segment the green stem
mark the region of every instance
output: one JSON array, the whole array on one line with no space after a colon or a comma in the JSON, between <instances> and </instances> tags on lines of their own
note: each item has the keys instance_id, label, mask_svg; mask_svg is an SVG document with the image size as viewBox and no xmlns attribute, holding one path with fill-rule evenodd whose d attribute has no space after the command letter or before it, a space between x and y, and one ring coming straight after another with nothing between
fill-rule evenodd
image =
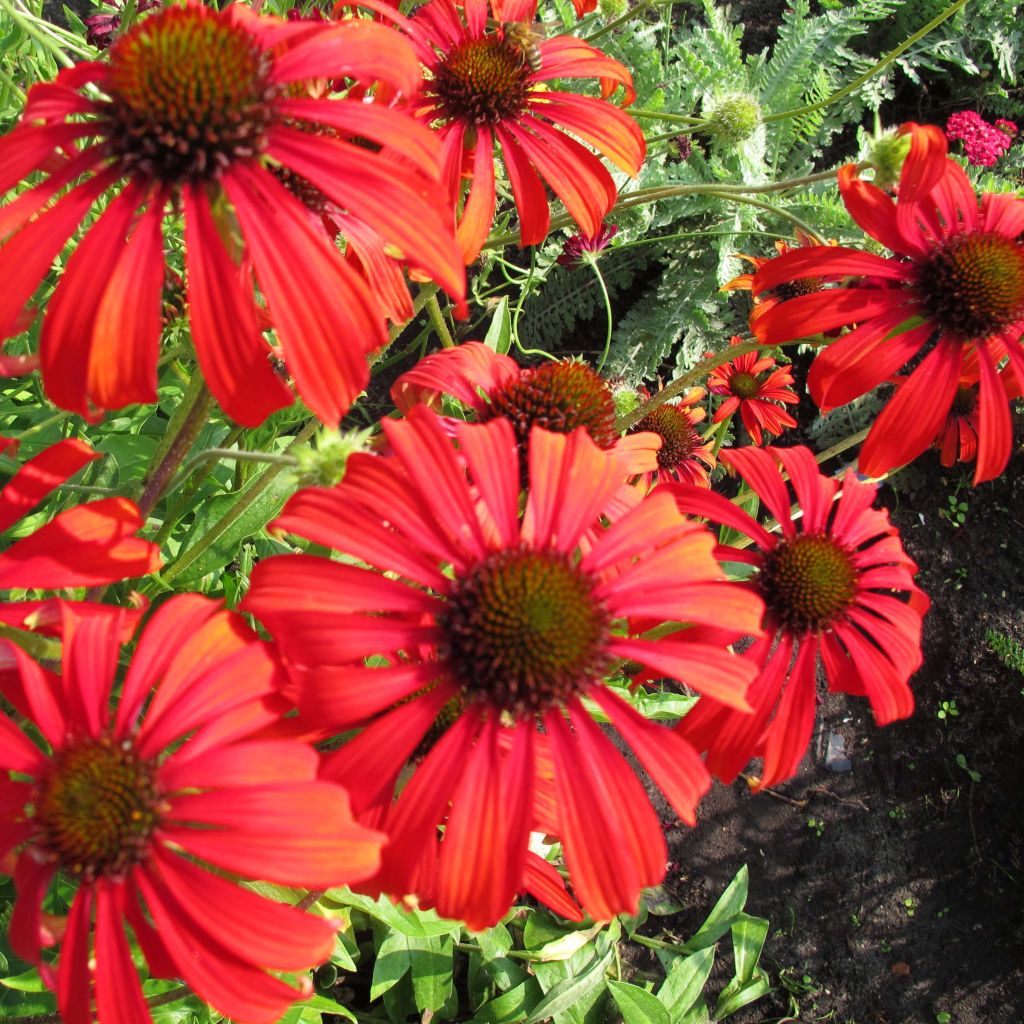
<instances>
[{"instance_id":1,"label":"green stem","mask_svg":"<svg viewBox=\"0 0 1024 1024\"><path fill-rule=\"evenodd\" d=\"M686 955L690 955L693 951L684 944L672 943L634 933L629 936L630 940L652 949L657 949L669 951Z\"/></svg>"},{"instance_id":2,"label":"green stem","mask_svg":"<svg viewBox=\"0 0 1024 1024\"><path fill-rule=\"evenodd\" d=\"M392 346L410 325L415 322L416 315L421 312L431 296L437 293L439 286L433 283L425 283L420 285L417 293L413 300L413 316L403 324L393 324L389 329L389 339L386 345L372 358L371 366L378 366Z\"/></svg>"},{"instance_id":3,"label":"green stem","mask_svg":"<svg viewBox=\"0 0 1024 1024\"><path fill-rule=\"evenodd\" d=\"M181 469L178 480L178 484L182 483L190 474L193 469L205 461L223 459L227 461L256 463L294 467L298 465L298 460L292 456L267 452L241 450L224 447L216 447L203 450L186 461Z\"/></svg>"},{"instance_id":4,"label":"green stem","mask_svg":"<svg viewBox=\"0 0 1024 1024\"><path fill-rule=\"evenodd\" d=\"M125 0L125 2L116 35L119 37L128 31L133 23L137 13L137 0Z\"/></svg>"},{"instance_id":5,"label":"green stem","mask_svg":"<svg viewBox=\"0 0 1024 1024\"><path fill-rule=\"evenodd\" d=\"M208 414L214 399L206 387L200 371L196 369L183 398L172 416L164 436L155 452L144 477L142 489L137 501L143 520L147 518L169 485L208 419Z\"/></svg>"},{"instance_id":6,"label":"green stem","mask_svg":"<svg viewBox=\"0 0 1024 1024\"><path fill-rule=\"evenodd\" d=\"M426 301L425 308L432 324L439 337L444 348L450 348L455 347L455 342L445 320L438 301L436 292L429 295Z\"/></svg>"},{"instance_id":7,"label":"green stem","mask_svg":"<svg viewBox=\"0 0 1024 1024\"><path fill-rule=\"evenodd\" d=\"M610 351L613 329L613 315L610 298L603 276L598 266L598 261L594 254L587 253L587 261L594 273L604 301L607 322L605 343L600 361L596 368L596 372L600 374L607 360Z\"/></svg>"},{"instance_id":8,"label":"green stem","mask_svg":"<svg viewBox=\"0 0 1024 1024\"><path fill-rule=\"evenodd\" d=\"M846 86L831 94L820 101L778 113L766 115L763 119L763 123L771 123L816 112L847 96L856 91L874 76L883 71L909 48L964 7L969 0L957 0L935 18L886 55L863 74L859 76Z\"/></svg>"},{"instance_id":9,"label":"green stem","mask_svg":"<svg viewBox=\"0 0 1024 1024\"><path fill-rule=\"evenodd\" d=\"M45 430L51 426L61 423L72 414L65 411L60 411L28 428L18 435L18 440L23 442L26 439L36 434Z\"/></svg>"},{"instance_id":10,"label":"green stem","mask_svg":"<svg viewBox=\"0 0 1024 1024\"><path fill-rule=\"evenodd\" d=\"M649 10L664 6L671 6L676 0L662 0L658 2L654 0L645 0L629 10L624 14L606 25L594 33L586 37L585 41L592 45L598 40L617 29L632 19Z\"/></svg>"},{"instance_id":11,"label":"green stem","mask_svg":"<svg viewBox=\"0 0 1024 1024\"><path fill-rule=\"evenodd\" d=\"M48 51L55 60L66 68L74 67L74 61L45 33L37 27L34 17L22 10L9 0L0 0L0 7L7 11L14 22L28 35Z\"/></svg>"},{"instance_id":12,"label":"green stem","mask_svg":"<svg viewBox=\"0 0 1024 1024\"><path fill-rule=\"evenodd\" d=\"M868 427L848 437L816 455L816 461L821 464L841 454L864 441L868 434L871 428Z\"/></svg>"},{"instance_id":13,"label":"green stem","mask_svg":"<svg viewBox=\"0 0 1024 1024\"><path fill-rule=\"evenodd\" d=\"M814 227L787 209L775 206L747 195L743 195L725 192L708 192L709 196L740 204L749 205L779 216L793 224L811 238L821 244L825 243Z\"/></svg>"},{"instance_id":14,"label":"green stem","mask_svg":"<svg viewBox=\"0 0 1024 1024\"><path fill-rule=\"evenodd\" d=\"M60 662L62 647L60 642L33 632L18 629L4 624L0 624L0 639L6 639L20 647L38 661Z\"/></svg>"},{"instance_id":15,"label":"green stem","mask_svg":"<svg viewBox=\"0 0 1024 1024\"><path fill-rule=\"evenodd\" d=\"M715 440L711 455L711 459L716 459L721 448L728 431L728 427L734 417L731 415L714 425L715 436Z\"/></svg>"},{"instance_id":16,"label":"green stem","mask_svg":"<svg viewBox=\"0 0 1024 1024\"><path fill-rule=\"evenodd\" d=\"M698 362L694 367L671 382L631 412L623 415L616 422L617 432L623 433L659 406L681 394L688 388L701 381L709 371L727 363L741 355L759 351L764 348L817 343L803 338L774 343L770 346L760 341L746 342L740 345L733 345Z\"/></svg>"},{"instance_id":17,"label":"green stem","mask_svg":"<svg viewBox=\"0 0 1024 1024\"><path fill-rule=\"evenodd\" d=\"M282 464L276 464L267 469L262 475L254 479L244 491L240 493L236 502L215 525L194 544L184 552L160 574L160 581L167 585L191 565L214 544L241 516L246 510L267 488L286 467ZM319 421L313 419L308 422L292 440L286 451L309 440L319 427Z\"/></svg>"},{"instance_id":18,"label":"green stem","mask_svg":"<svg viewBox=\"0 0 1024 1024\"><path fill-rule=\"evenodd\" d=\"M644 110L631 107L627 112L633 117L644 120L666 121L670 123L686 126L692 129L696 125L701 125L705 123L705 118L677 114L669 112Z\"/></svg>"}]
</instances>

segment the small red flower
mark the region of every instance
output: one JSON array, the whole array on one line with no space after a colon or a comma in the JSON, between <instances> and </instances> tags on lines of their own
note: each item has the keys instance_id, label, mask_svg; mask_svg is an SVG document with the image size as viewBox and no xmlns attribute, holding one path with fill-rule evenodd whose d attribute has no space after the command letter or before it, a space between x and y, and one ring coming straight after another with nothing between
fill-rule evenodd
<instances>
[{"instance_id":1,"label":"small red flower","mask_svg":"<svg viewBox=\"0 0 1024 1024\"><path fill-rule=\"evenodd\" d=\"M757 335L756 325L759 319L784 300L820 290L824 282L811 278L795 282L785 282L763 294L753 296L754 304L749 317L749 326L751 331ZM734 256L747 262L754 267L754 271L739 275L722 286L721 291L743 290L752 291L755 274L764 266L772 262L775 257L760 257L737 253ZM782 255L794 250L819 247L818 241L800 229L795 231L796 245L780 239L774 243L778 254ZM830 240L829 245L838 244Z\"/></svg>"},{"instance_id":2,"label":"small red flower","mask_svg":"<svg viewBox=\"0 0 1024 1024\"><path fill-rule=\"evenodd\" d=\"M238 876L303 887L327 887L365 878L377 870L382 836L354 823L342 788L316 779L319 759L313 748L294 740L257 737L281 718L280 666L240 617L197 595L181 595L165 603L145 628L114 708L111 701L121 639L117 615L87 618L65 632L62 676L53 675L7 641L0 641L0 693L45 738L45 751L6 716L0 721L0 789L0 858L17 850L14 879L18 894L10 924L11 948L38 968L47 984L56 990L63 1022L89 1024L95 1017L102 1024L151 1021L128 945L129 926L154 977L183 978L194 991L225 1015L248 1024L270 1024L312 987L296 990L267 971L302 971L330 955L334 923L267 900L233 881ZM59 874L64 899L69 881L77 882L56 968L41 953L58 940L42 910L48 889Z\"/></svg>"},{"instance_id":3,"label":"small red flower","mask_svg":"<svg viewBox=\"0 0 1024 1024\"><path fill-rule=\"evenodd\" d=\"M583 262L586 254L593 254L601 252L609 246L618 229L616 225L603 224L599 232L594 237L588 237L578 234L569 237L563 243L563 249L556 261L559 265L571 270L577 269Z\"/></svg>"},{"instance_id":4,"label":"small red flower","mask_svg":"<svg viewBox=\"0 0 1024 1024\"><path fill-rule=\"evenodd\" d=\"M304 96L298 82L343 75L364 83L380 80L408 96L417 92L422 77L413 47L395 29L363 20L320 24L256 16L238 3L220 12L193 2L151 14L113 44L107 62L83 62L30 91L21 124L0 142L0 191L7 192L33 171L48 170L50 175L0 213L0 269L5 285L0 301L0 338L15 334L22 309L79 223L110 190L117 192L74 251L44 315L39 351L45 388L54 403L88 417L136 402L155 402L164 265L163 218L172 205L183 212L189 317L198 358L211 389L229 416L246 426L256 425L293 398L273 368L253 294L254 277L301 397L322 420L335 425L368 380L366 354L387 342L386 321L369 287L273 173L276 167L301 178L401 252L404 259L461 298L465 280L437 181L441 149L431 133L392 106Z\"/></svg>"},{"instance_id":5,"label":"small red flower","mask_svg":"<svg viewBox=\"0 0 1024 1024\"><path fill-rule=\"evenodd\" d=\"M648 721L601 683L611 666L625 658L672 676L741 710L752 665L689 628L662 639L632 638L624 625L635 619L711 624L724 620L757 633L763 604L756 596L729 584L712 557L713 537L678 513L672 498L653 492L608 527L599 525L627 476L620 457L597 447L583 429L566 436L534 427L529 442L529 493L520 513L521 452L508 419L455 426L457 449L435 414L417 407L406 420L383 420L393 457L352 455L344 481L335 488L300 491L274 525L346 554L347 562L302 555L266 559L256 567L245 605L275 636L297 682L300 708L313 722L360 733L330 756L324 773L349 787L356 812L378 823L391 837L376 884L393 894L426 893L441 913L482 929L499 920L524 884L528 835L534 826L561 837L575 895L595 920L636 909L640 889L663 878L666 856L660 825L638 779L581 702L588 697L602 709L687 822L708 783L702 763L678 734ZM418 765L395 801L398 782L410 762ZM370 656L383 656L388 664L365 667ZM554 793L540 813L538 793Z\"/></svg>"},{"instance_id":6,"label":"small red flower","mask_svg":"<svg viewBox=\"0 0 1024 1024\"><path fill-rule=\"evenodd\" d=\"M971 462L976 458L978 439L978 407L979 373L976 356L972 350L965 358L953 403L934 445L940 452L942 466L950 467L959 462ZM1022 396L1023 390L1008 367L999 375L1009 402Z\"/></svg>"},{"instance_id":7,"label":"small red flower","mask_svg":"<svg viewBox=\"0 0 1024 1024\"><path fill-rule=\"evenodd\" d=\"M848 248L817 247L791 251L763 266L754 277L755 293L809 280L840 281L852 276L861 282L790 298L763 315L753 329L769 345L855 324L856 328L826 348L813 363L808 380L810 393L824 412L847 403L883 382L911 360L917 364L873 425L860 454L861 471L875 477L910 461L933 444L952 405L965 353L976 352L980 376L978 454L975 482L991 479L1003 470L1011 450L1011 418L998 370L1005 359L1017 377L1024 379L1024 242L1024 200L1010 194L983 194L980 204L961 166L946 157L946 141L939 128L908 125L912 145L902 168L898 201L858 177L856 164L839 169L839 185L848 210L864 230L898 255L892 259Z\"/></svg>"},{"instance_id":8,"label":"small red flower","mask_svg":"<svg viewBox=\"0 0 1024 1024\"><path fill-rule=\"evenodd\" d=\"M974 165L988 167L994 166L1011 145L1013 134L1002 129L999 122L994 126L990 124L974 111L962 111L949 116L945 134L949 141L962 141L967 160ZM1005 121L1001 123L1014 127L1012 122Z\"/></svg>"},{"instance_id":9,"label":"small red flower","mask_svg":"<svg viewBox=\"0 0 1024 1024\"><path fill-rule=\"evenodd\" d=\"M510 421L524 453L534 426L566 435L582 427L599 447L627 454L629 474L651 472L659 439L637 430L622 439L615 428L616 415L613 394L607 382L585 364L572 361L546 362L535 368L521 368L512 358L497 353L481 342L468 342L427 355L412 369L401 375L392 387L391 396L398 410L407 414L419 403L436 408L442 395L449 395L473 410L479 423L503 416Z\"/></svg>"},{"instance_id":10,"label":"small red flower","mask_svg":"<svg viewBox=\"0 0 1024 1024\"><path fill-rule=\"evenodd\" d=\"M776 435L797 425L796 420L776 403L796 404L800 401L790 386L794 380L789 366L776 367L775 359L752 352L740 356L710 372L708 383L710 392L725 397L711 421L717 423L739 412L742 421L755 446L764 442L762 431ZM733 335L730 345L742 345L742 338Z\"/></svg>"},{"instance_id":11,"label":"small red flower","mask_svg":"<svg viewBox=\"0 0 1024 1024\"><path fill-rule=\"evenodd\" d=\"M747 586L765 601L764 633L743 654L760 672L747 697L755 710L753 715L738 714L716 698L703 697L680 725L682 735L708 754L707 767L723 781L732 781L753 756L764 759L759 786L768 787L793 776L809 744L815 719L817 665L820 658L830 690L867 697L879 726L911 714L914 699L906 682L921 664L921 621L929 601L913 582L916 565L906 554L886 511L871 509L877 487L860 482L851 471L840 481L822 474L808 448L765 449L749 447L721 452L722 461L737 471L780 525L780 534L767 531L738 506L715 493L680 484L669 487L683 513L705 517L752 538L752 548L721 546L718 553L722 561L748 563L755 572ZM791 499L777 463L788 473L801 516L790 513Z\"/></svg>"},{"instance_id":12,"label":"small red flower","mask_svg":"<svg viewBox=\"0 0 1024 1024\"><path fill-rule=\"evenodd\" d=\"M662 440L657 452L658 466L656 472L645 474L648 486L656 480L661 482L682 481L710 488L709 471L714 469L716 465L712 442L706 441L696 427L706 418L706 410L698 405L706 396L706 391L700 387L691 389L677 401L664 403L647 414L629 430L627 437L638 437L653 434ZM641 402L651 397L646 389L640 389Z\"/></svg>"},{"instance_id":13,"label":"small red flower","mask_svg":"<svg viewBox=\"0 0 1024 1024\"><path fill-rule=\"evenodd\" d=\"M637 175L646 153L643 135L636 123L617 107L603 99L552 89L552 81L599 78L605 99L622 85L627 105L636 97L631 76L626 67L579 39L562 35L545 40L535 35L536 0L468 0L459 6L452 0L434 0L417 9L412 21L430 75L418 113L425 123L438 124L445 154L446 179L453 208L458 205L463 173L472 179L456 232L467 264L480 253L492 224L496 203L494 151L498 144L520 220L521 245L543 242L549 230L549 206L544 185L549 184L585 237L595 237L618 195L615 183L596 155L571 136L580 138L629 175Z\"/></svg>"},{"instance_id":14,"label":"small red flower","mask_svg":"<svg viewBox=\"0 0 1024 1024\"><path fill-rule=\"evenodd\" d=\"M162 567L158 546L136 536L144 524L135 503L115 496L66 509L32 533L13 541L0 556L0 590L19 589L30 590L96 586L147 575ZM48 448L25 463L0 492L0 533L6 533L58 486L100 455L80 440L64 440ZM0 618L12 622L27 609L23 603L3 606Z\"/></svg>"}]
</instances>

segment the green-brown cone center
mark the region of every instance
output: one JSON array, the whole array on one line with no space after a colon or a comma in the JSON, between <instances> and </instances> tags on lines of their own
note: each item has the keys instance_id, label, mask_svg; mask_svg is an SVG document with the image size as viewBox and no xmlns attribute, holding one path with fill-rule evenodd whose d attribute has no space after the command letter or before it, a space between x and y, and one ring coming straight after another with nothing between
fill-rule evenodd
<instances>
[{"instance_id":1,"label":"green-brown cone center","mask_svg":"<svg viewBox=\"0 0 1024 1024\"><path fill-rule=\"evenodd\" d=\"M159 795L155 765L139 758L130 744L119 744L108 739L88 739L73 744L55 753L48 776L41 782L35 801L35 817L41 829L41 841L55 856L63 870L88 880L103 876L116 878L142 859L158 821Z\"/></svg>"},{"instance_id":2,"label":"green-brown cone center","mask_svg":"<svg viewBox=\"0 0 1024 1024\"><path fill-rule=\"evenodd\" d=\"M530 71L521 49L510 42L491 35L482 38L463 42L446 55L433 70L433 80L425 89L434 95L446 118L476 125L493 125L518 116L524 108Z\"/></svg>"},{"instance_id":3,"label":"green-brown cone center","mask_svg":"<svg viewBox=\"0 0 1024 1024\"><path fill-rule=\"evenodd\" d=\"M216 177L234 161L254 157L264 148L275 92L269 81L271 60L247 31L229 23L226 16L204 7L171 7L144 20L112 46L107 90L111 98L109 129L112 149L125 164L170 185Z\"/></svg>"},{"instance_id":4,"label":"green-brown cone center","mask_svg":"<svg viewBox=\"0 0 1024 1024\"><path fill-rule=\"evenodd\" d=\"M702 440L685 410L673 404L665 403L651 411L629 430L629 434L647 432L655 433L662 438L662 445L657 454L657 462L662 469L671 470L692 459L697 448L701 446Z\"/></svg>"},{"instance_id":5,"label":"green-brown cone center","mask_svg":"<svg viewBox=\"0 0 1024 1024\"><path fill-rule=\"evenodd\" d=\"M594 581L557 552L516 550L494 553L457 583L439 624L447 636L444 653L468 701L483 700L514 715L544 711L583 691L607 669L606 638L609 617L602 604L593 597Z\"/></svg>"},{"instance_id":6,"label":"green-brown cone center","mask_svg":"<svg viewBox=\"0 0 1024 1024\"><path fill-rule=\"evenodd\" d=\"M975 233L957 235L935 250L920 272L919 283L928 315L939 327L968 339L981 340L1008 327L1024 316L1024 245L998 234Z\"/></svg>"},{"instance_id":7,"label":"green-brown cone center","mask_svg":"<svg viewBox=\"0 0 1024 1024\"><path fill-rule=\"evenodd\" d=\"M772 551L767 554L758 579L768 610L785 626L797 633L824 630L851 605L856 594L858 575L851 552L831 537L823 535L802 535L790 540L784 540Z\"/></svg>"},{"instance_id":8,"label":"green-brown cone center","mask_svg":"<svg viewBox=\"0 0 1024 1024\"><path fill-rule=\"evenodd\" d=\"M528 370L488 396L491 403L482 419L505 417L512 422L518 441L525 446L528 442L531 427L535 425L556 433L569 433L583 426L597 446L605 449L612 448L618 437L615 428L615 408L612 392L604 380L590 368L580 363L561 362L546 364L534 370Z\"/></svg>"},{"instance_id":9,"label":"green-brown cone center","mask_svg":"<svg viewBox=\"0 0 1024 1024\"><path fill-rule=\"evenodd\" d=\"M760 392L760 383L754 375L744 372L737 372L730 377L729 385L733 395L741 399L751 399L757 397Z\"/></svg>"}]
</instances>

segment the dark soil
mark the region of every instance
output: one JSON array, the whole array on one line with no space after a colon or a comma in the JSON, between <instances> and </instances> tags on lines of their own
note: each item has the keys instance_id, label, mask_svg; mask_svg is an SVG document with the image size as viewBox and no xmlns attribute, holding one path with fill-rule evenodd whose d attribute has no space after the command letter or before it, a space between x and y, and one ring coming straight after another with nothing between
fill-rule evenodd
<instances>
[{"instance_id":1,"label":"dark soil","mask_svg":"<svg viewBox=\"0 0 1024 1024\"><path fill-rule=\"evenodd\" d=\"M933 600L924 630L925 665L912 681L918 704L913 718L883 729L874 728L866 702L831 694L823 702L816 744L797 777L773 793L752 796L744 783L716 787L702 807L699 826L670 833L671 855L680 866L669 887L689 910L663 923L683 937L693 932L742 863L750 868L748 912L771 919L763 961L774 986L773 994L730 1020L745 1024L769 1020L829 1021L838 1024L935 1024L938 1013L949 1013L952 1024L1018 1024L1024 1017L1024 800L1020 784L1024 738L1024 674L999 660L985 639L991 630L1024 644L1024 458L1019 451L1001 478L975 489L929 454L911 472L912 491L882 496L921 570L918 582ZM830 731L842 735L854 769L836 775L825 768L822 755ZM959 529L939 514L962 483L959 498L970 506ZM940 701L955 701L959 716L938 719Z\"/></svg>"}]
</instances>

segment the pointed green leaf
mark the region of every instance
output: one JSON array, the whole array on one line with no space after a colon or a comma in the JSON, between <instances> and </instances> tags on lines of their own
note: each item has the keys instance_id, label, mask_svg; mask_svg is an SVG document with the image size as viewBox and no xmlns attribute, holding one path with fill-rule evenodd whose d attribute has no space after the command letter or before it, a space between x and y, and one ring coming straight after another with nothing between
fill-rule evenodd
<instances>
[{"instance_id":1,"label":"pointed green leaf","mask_svg":"<svg viewBox=\"0 0 1024 1024\"><path fill-rule=\"evenodd\" d=\"M671 1024L669 1012L656 996L638 986L618 981L608 981L608 987L622 1015L625 1024Z\"/></svg>"}]
</instances>

